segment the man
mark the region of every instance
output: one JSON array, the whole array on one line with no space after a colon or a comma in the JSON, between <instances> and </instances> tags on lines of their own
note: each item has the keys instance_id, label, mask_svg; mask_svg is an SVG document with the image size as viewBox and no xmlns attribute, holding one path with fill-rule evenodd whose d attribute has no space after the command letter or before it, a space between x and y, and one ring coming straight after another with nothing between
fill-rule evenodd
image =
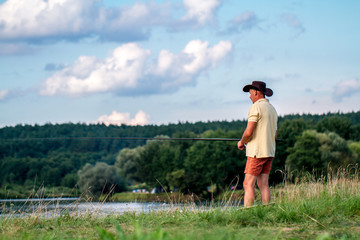
<instances>
[{"instance_id":1,"label":"man","mask_svg":"<svg viewBox=\"0 0 360 240\"><path fill-rule=\"evenodd\" d=\"M242 150L246 147L246 152L247 160L245 170L245 178L243 185L245 191L244 202L244 206L248 207L253 204L255 197L255 185L256 181L261 193L262 204L266 204L269 203L271 197L269 185L269 175L271 168L272 161L275 155L277 124L277 114L275 109L264 96L273 96L273 91L266 87L266 83L259 81L253 81L251 85L246 85L243 89L244 92L250 92L250 98L253 104L250 108L248 115L248 122L247 127L244 132L242 138L238 143L238 149Z\"/></svg>"}]
</instances>

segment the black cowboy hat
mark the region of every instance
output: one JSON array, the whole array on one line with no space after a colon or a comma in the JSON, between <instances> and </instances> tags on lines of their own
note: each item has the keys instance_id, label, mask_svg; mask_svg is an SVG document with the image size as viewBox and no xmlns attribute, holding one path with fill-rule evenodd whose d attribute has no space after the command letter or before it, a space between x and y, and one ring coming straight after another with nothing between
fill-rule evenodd
<instances>
[{"instance_id":1,"label":"black cowboy hat","mask_svg":"<svg viewBox=\"0 0 360 240\"><path fill-rule=\"evenodd\" d=\"M269 97L273 95L273 91L269 88L266 88L266 83L265 83L261 81L253 81L251 85L248 85L244 86L243 91L245 92L249 92L250 89L254 89L260 91L265 95Z\"/></svg>"}]
</instances>

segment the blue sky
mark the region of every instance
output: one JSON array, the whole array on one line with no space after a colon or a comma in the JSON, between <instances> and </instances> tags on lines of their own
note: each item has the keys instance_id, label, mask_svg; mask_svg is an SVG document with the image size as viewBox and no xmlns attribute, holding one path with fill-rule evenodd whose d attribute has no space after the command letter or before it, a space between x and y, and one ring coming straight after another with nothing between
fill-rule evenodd
<instances>
[{"instance_id":1,"label":"blue sky","mask_svg":"<svg viewBox=\"0 0 360 240\"><path fill-rule=\"evenodd\" d=\"M74 123L150 124L163 124L189 121L230 120L245 119L251 103L248 94L242 92L242 87L256 80L263 80L275 92L269 99L280 115L303 113L347 112L360 110L360 56L359 1L323 1L270 1L213 0L155 1L75 0L0 0L0 127L19 124Z\"/></svg>"}]
</instances>

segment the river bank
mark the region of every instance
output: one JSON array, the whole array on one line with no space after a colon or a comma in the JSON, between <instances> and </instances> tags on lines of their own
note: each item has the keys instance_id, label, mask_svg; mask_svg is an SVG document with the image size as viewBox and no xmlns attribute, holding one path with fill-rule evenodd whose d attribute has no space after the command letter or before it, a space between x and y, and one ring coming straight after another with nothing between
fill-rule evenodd
<instances>
[{"instance_id":1,"label":"river bank","mask_svg":"<svg viewBox=\"0 0 360 240\"><path fill-rule=\"evenodd\" d=\"M207 211L194 211L190 208L180 210L171 208L164 210L137 214L129 212L104 216L95 212L80 215L65 214L56 218L40 218L36 216L25 218L8 218L0 220L0 239L63 239L67 238L76 239L357 239L360 234L359 218L360 208L360 200L359 196L342 199L325 193L321 199L305 199L290 202L284 201L268 206L259 206L249 209L237 208L239 209L214 208Z\"/></svg>"},{"instance_id":2,"label":"river bank","mask_svg":"<svg viewBox=\"0 0 360 240\"><path fill-rule=\"evenodd\" d=\"M235 239L357 239L360 234L360 182L358 178L340 178L327 180L310 181L294 184L287 184L272 190L275 204L264 206L257 206L247 209L240 207L215 206L203 211L197 211L190 206L185 208L172 207L159 211L152 211L139 213L127 212L120 214L114 214L104 215L99 212L90 212L83 214L69 212L54 218L42 218L37 215L25 218L1 218L0 223L0 239L121 239Z\"/></svg>"},{"instance_id":3,"label":"river bank","mask_svg":"<svg viewBox=\"0 0 360 240\"><path fill-rule=\"evenodd\" d=\"M185 194L178 192L147 193L139 192L135 193L130 191L99 196L100 197L83 195L77 188L55 187L32 187L28 186L10 185L11 186L6 186L0 189L0 200L15 199L40 199L63 198L79 198L83 201L116 202L151 202L174 203L188 203L210 201L225 201L229 200L236 201L243 199L243 190L231 191L227 191L215 196L210 196L210 198L205 198L192 194Z\"/></svg>"},{"instance_id":4,"label":"river bank","mask_svg":"<svg viewBox=\"0 0 360 240\"><path fill-rule=\"evenodd\" d=\"M54 187L36 186L25 185L23 187L22 185L10 184L12 185L5 185L0 188L0 199L18 199L41 198L48 198L71 197L80 197L81 193L77 188L59 187L61 186Z\"/></svg>"}]
</instances>

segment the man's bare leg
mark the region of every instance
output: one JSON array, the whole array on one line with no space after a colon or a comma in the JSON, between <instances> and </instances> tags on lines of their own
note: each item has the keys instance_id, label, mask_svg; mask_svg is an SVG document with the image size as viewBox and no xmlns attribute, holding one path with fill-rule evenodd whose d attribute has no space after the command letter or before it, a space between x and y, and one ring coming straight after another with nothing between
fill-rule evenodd
<instances>
[{"instance_id":1,"label":"man's bare leg","mask_svg":"<svg viewBox=\"0 0 360 240\"><path fill-rule=\"evenodd\" d=\"M244 207L249 207L254 203L255 195L255 185L257 177L258 176L256 176L249 174L245 174L245 178L243 183L244 191L245 189L244 202Z\"/></svg>"},{"instance_id":2,"label":"man's bare leg","mask_svg":"<svg viewBox=\"0 0 360 240\"><path fill-rule=\"evenodd\" d=\"M269 185L268 180L269 182L269 174L262 174L257 177L257 184L259 188L261 193L262 203L263 204L267 204L270 202L271 196Z\"/></svg>"}]
</instances>

